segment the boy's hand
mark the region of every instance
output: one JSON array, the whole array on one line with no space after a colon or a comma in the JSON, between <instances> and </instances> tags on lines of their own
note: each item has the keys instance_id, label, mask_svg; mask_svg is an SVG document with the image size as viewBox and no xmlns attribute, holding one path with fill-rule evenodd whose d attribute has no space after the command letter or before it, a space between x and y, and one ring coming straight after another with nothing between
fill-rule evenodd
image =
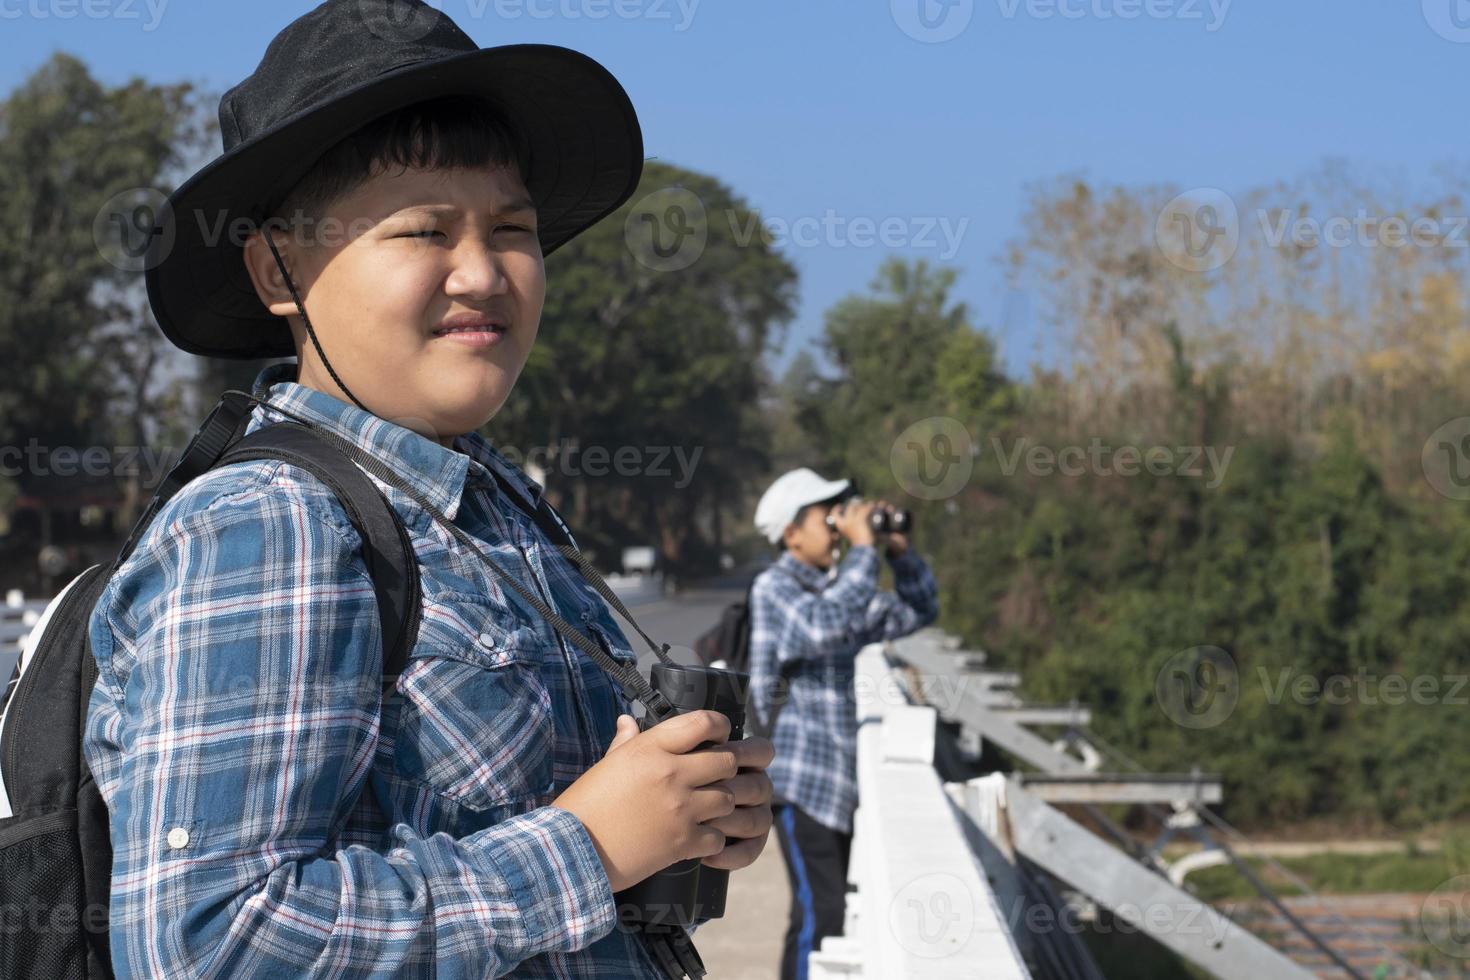
<instances>
[{"instance_id":1,"label":"boy's hand","mask_svg":"<svg viewBox=\"0 0 1470 980\"><path fill-rule=\"evenodd\" d=\"M852 546L874 546L875 539L871 524L871 516L876 506L876 501L853 500L835 509L833 513L833 523L840 534L847 539Z\"/></svg>"},{"instance_id":2,"label":"boy's hand","mask_svg":"<svg viewBox=\"0 0 1470 980\"><path fill-rule=\"evenodd\" d=\"M753 863L764 848L773 822L771 803L773 789L771 781L765 770L774 757L774 745L769 739L749 735L740 744L749 748L755 757L745 763L740 773L725 783L735 795L737 808L728 816L709 821L708 825L720 830L729 838L739 838L727 843L722 851L703 860L703 865L724 870L737 870Z\"/></svg>"},{"instance_id":3,"label":"boy's hand","mask_svg":"<svg viewBox=\"0 0 1470 980\"><path fill-rule=\"evenodd\" d=\"M613 891L621 891L680 860L715 856L725 849L726 830L708 823L734 815L740 799L760 796L746 781L736 782L742 767L762 769L769 763L770 747L763 739L728 742L730 722L718 712L703 710L679 715L640 733L632 715L619 716L616 733L605 756L568 787L552 804L573 813L583 823L603 863ZM726 743L695 751L703 742Z\"/></svg>"}]
</instances>

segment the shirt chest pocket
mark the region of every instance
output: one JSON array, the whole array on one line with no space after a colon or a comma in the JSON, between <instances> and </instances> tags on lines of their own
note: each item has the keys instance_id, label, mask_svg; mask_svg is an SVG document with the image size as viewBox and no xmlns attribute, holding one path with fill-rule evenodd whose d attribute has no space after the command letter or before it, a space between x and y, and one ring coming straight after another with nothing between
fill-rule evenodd
<instances>
[{"instance_id":1,"label":"shirt chest pocket","mask_svg":"<svg viewBox=\"0 0 1470 980\"><path fill-rule=\"evenodd\" d=\"M418 641L397 686L401 704L393 761L399 776L422 783L457 804L481 811L527 803L552 792L555 727L550 696L540 674L545 641L532 626L516 620L508 609L480 596L426 589Z\"/></svg>"}]
</instances>

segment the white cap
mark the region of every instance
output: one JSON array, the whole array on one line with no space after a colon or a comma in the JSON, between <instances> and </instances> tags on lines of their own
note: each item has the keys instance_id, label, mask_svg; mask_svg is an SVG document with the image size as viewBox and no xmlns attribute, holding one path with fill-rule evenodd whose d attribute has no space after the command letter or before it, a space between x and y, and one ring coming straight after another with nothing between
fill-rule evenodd
<instances>
[{"instance_id":1,"label":"white cap","mask_svg":"<svg viewBox=\"0 0 1470 980\"><path fill-rule=\"evenodd\" d=\"M754 523L757 528L773 544L779 542L787 525L793 521L800 510L807 505L830 500L849 488L850 480L825 480L809 468L800 468L786 473L773 482L763 495L756 508Z\"/></svg>"}]
</instances>

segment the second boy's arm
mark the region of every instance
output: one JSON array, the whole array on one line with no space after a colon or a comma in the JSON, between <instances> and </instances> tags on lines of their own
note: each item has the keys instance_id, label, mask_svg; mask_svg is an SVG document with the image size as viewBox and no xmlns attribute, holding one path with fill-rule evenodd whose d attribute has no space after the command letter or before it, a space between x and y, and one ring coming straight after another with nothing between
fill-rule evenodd
<instances>
[{"instance_id":1,"label":"second boy's arm","mask_svg":"<svg viewBox=\"0 0 1470 980\"><path fill-rule=\"evenodd\" d=\"M896 592L878 591L866 610L863 642L868 643L905 636L935 621L939 614L938 587L929 564L909 546L889 558L894 575Z\"/></svg>"}]
</instances>

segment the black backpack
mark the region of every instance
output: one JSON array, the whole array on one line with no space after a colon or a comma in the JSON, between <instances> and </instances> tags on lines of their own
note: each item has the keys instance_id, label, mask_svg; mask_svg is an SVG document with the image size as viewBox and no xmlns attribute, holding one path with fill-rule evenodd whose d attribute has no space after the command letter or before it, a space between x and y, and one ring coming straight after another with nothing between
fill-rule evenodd
<instances>
[{"instance_id":1,"label":"black backpack","mask_svg":"<svg viewBox=\"0 0 1470 980\"><path fill-rule=\"evenodd\" d=\"M696 639L694 649L704 666L718 666L724 669L747 674L749 670L750 612L750 598L751 590L749 586L744 598L729 605L722 611L719 622Z\"/></svg>"},{"instance_id":2,"label":"black backpack","mask_svg":"<svg viewBox=\"0 0 1470 980\"><path fill-rule=\"evenodd\" d=\"M108 811L82 754L82 736L97 669L89 645L88 624L106 582L136 546L158 510L188 482L216 466L253 459L279 459L311 471L337 494L363 541L363 557L375 585L383 632L385 693L390 693L416 638L420 608L418 568L412 544L395 511L369 477L343 453L302 424L277 421L241 439L251 413L244 393L228 392L206 420L158 490L112 566L94 565L79 575L49 604L26 644L32 655L19 663L0 703L0 780L9 794L12 816L0 820L0 977L45 980L88 980L112 977L107 926L112 864Z\"/></svg>"}]
</instances>

